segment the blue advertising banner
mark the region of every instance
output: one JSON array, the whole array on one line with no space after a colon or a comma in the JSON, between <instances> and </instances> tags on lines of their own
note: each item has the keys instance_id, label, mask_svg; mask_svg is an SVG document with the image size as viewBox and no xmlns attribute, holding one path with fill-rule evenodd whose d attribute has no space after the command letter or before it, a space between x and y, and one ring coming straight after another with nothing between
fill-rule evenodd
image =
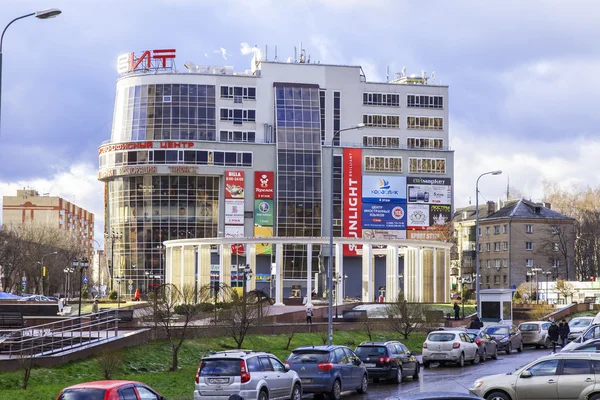
<instances>
[{"instance_id":1,"label":"blue advertising banner","mask_svg":"<svg viewBox=\"0 0 600 400\"><path fill-rule=\"evenodd\" d=\"M402 230L406 229L406 204L374 203L363 203L362 210L362 228L371 229L389 229Z\"/></svg>"},{"instance_id":2,"label":"blue advertising banner","mask_svg":"<svg viewBox=\"0 0 600 400\"><path fill-rule=\"evenodd\" d=\"M362 182L362 202L375 203L393 203L397 204L406 203L406 177L398 176L389 176L363 175Z\"/></svg>"}]
</instances>

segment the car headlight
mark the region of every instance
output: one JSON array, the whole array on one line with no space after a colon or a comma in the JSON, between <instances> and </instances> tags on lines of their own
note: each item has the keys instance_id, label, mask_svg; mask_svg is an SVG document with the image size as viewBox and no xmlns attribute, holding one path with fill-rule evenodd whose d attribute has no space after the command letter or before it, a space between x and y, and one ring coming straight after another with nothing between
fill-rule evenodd
<instances>
[{"instance_id":1,"label":"car headlight","mask_svg":"<svg viewBox=\"0 0 600 400\"><path fill-rule=\"evenodd\" d=\"M500 342L505 342L509 340L510 339L506 336L502 338L501 337Z\"/></svg>"},{"instance_id":2,"label":"car headlight","mask_svg":"<svg viewBox=\"0 0 600 400\"><path fill-rule=\"evenodd\" d=\"M477 389L478 388L482 386L483 385L483 381L479 380L475 381L470 389L471 390Z\"/></svg>"}]
</instances>

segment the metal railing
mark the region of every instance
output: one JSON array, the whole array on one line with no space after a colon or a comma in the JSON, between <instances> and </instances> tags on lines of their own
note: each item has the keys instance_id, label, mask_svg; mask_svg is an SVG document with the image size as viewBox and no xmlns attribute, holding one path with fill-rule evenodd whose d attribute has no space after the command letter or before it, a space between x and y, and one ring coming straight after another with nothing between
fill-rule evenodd
<instances>
[{"instance_id":1,"label":"metal railing","mask_svg":"<svg viewBox=\"0 0 600 400\"><path fill-rule=\"evenodd\" d=\"M60 321L13 330L9 332L0 332L0 354L6 355L10 358L38 357L71 350L77 350L92 344L96 344L118 337L118 309L112 309L92 314L85 314L80 317L67 318Z\"/></svg>"}]
</instances>

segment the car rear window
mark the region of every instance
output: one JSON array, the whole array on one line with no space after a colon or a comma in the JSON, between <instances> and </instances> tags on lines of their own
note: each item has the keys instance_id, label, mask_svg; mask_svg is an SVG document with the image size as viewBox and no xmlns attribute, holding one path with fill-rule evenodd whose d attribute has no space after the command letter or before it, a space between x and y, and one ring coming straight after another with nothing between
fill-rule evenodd
<instances>
[{"instance_id":1,"label":"car rear window","mask_svg":"<svg viewBox=\"0 0 600 400\"><path fill-rule=\"evenodd\" d=\"M592 320L590 319L575 319L573 320L572 320L567 324L571 327L583 327L588 326L591 324Z\"/></svg>"},{"instance_id":2,"label":"car rear window","mask_svg":"<svg viewBox=\"0 0 600 400\"><path fill-rule=\"evenodd\" d=\"M78 389L68 389L64 390L58 400L104 400L106 390L102 389L76 388Z\"/></svg>"},{"instance_id":3,"label":"car rear window","mask_svg":"<svg viewBox=\"0 0 600 400\"><path fill-rule=\"evenodd\" d=\"M319 363L328 362L330 355L328 351L306 350L299 350L297 351L293 351L291 355L288 357L287 362L292 363Z\"/></svg>"},{"instance_id":4,"label":"car rear window","mask_svg":"<svg viewBox=\"0 0 600 400\"><path fill-rule=\"evenodd\" d=\"M442 342L454 341L456 335L452 333L430 333L428 337L427 341Z\"/></svg>"},{"instance_id":5,"label":"car rear window","mask_svg":"<svg viewBox=\"0 0 600 400\"><path fill-rule=\"evenodd\" d=\"M201 365L200 376L240 376L240 359L210 359L208 360L203 360Z\"/></svg>"},{"instance_id":6,"label":"car rear window","mask_svg":"<svg viewBox=\"0 0 600 400\"><path fill-rule=\"evenodd\" d=\"M386 348L383 346L360 346L356 348L355 353L358 357L378 357L387 355L386 352Z\"/></svg>"},{"instance_id":7,"label":"car rear window","mask_svg":"<svg viewBox=\"0 0 600 400\"><path fill-rule=\"evenodd\" d=\"M506 327L488 327L486 330L487 333L491 335L508 335L509 333L509 329Z\"/></svg>"},{"instance_id":8,"label":"car rear window","mask_svg":"<svg viewBox=\"0 0 600 400\"><path fill-rule=\"evenodd\" d=\"M519 330L524 331L538 331L539 327L539 325L537 324L523 324L519 326Z\"/></svg>"}]
</instances>

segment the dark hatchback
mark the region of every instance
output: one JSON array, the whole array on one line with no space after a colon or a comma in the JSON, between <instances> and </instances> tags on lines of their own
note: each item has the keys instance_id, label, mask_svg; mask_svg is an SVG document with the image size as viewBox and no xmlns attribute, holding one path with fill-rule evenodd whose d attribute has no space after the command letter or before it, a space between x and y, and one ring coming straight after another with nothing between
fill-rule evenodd
<instances>
[{"instance_id":1,"label":"dark hatchback","mask_svg":"<svg viewBox=\"0 0 600 400\"><path fill-rule=\"evenodd\" d=\"M365 365L369 373L369 377L376 381L380 379L387 379L399 383L406 377L411 377L416 380L419 376L420 367L416 356L407 349L404 345L397 341L390 341L386 342L363 342L355 349L355 353Z\"/></svg>"},{"instance_id":2,"label":"dark hatchback","mask_svg":"<svg viewBox=\"0 0 600 400\"><path fill-rule=\"evenodd\" d=\"M516 349L519 353L523 351L523 340L519 331L515 325L501 324L487 326L484 330L486 333L493 337L497 344L498 351L505 351L506 355L511 354L513 349Z\"/></svg>"},{"instance_id":3,"label":"dark hatchback","mask_svg":"<svg viewBox=\"0 0 600 400\"><path fill-rule=\"evenodd\" d=\"M344 346L333 346L309 346L296 348L287 358L286 364L300 376L304 393L327 394L331 400L339 400L342 391L355 390L359 393L367 393L368 373L365 366L352 350Z\"/></svg>"}]
</instances>

